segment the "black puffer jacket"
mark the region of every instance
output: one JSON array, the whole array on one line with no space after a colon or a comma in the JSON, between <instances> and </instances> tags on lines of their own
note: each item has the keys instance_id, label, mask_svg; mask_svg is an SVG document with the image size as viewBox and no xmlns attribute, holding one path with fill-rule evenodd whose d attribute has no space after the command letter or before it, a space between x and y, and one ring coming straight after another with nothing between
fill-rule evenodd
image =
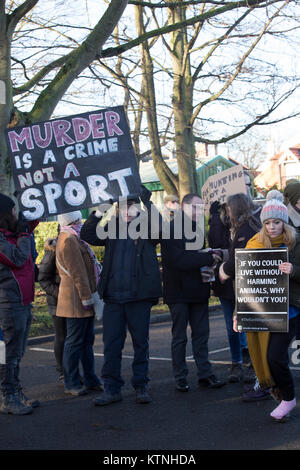
<instances>
[{"instance_id":1,"label":"black puffer jacket","mask_svg":"<svg viewBox=\"0 0 300 470\"><path fill-rule=\"evenodd\" d=\"M163 270L163 295L165 303L169 304L184 303L204 303L208 300L210 293L210 282L203 283L200 268L206 266L212 266L214 261L212 255L206 252L200 252L197 250L186 250L186 242L193 242L184 238L178 239L174 238L174 221L172 221L170 228L171 236L169 240L161 240L161 250Z\"/></svg>"},{"instance_id":2,"label":"black puffer jacket","mask_svg":"<svg viewBox=\"0 0 300 470\"><path fill-rule=\"evenodd\" d=\"M42 289L46 292L47 303L48 303L50 313L54 314L54 311L57 304L58 294L59 290L60 278L56 266L56 246L57 238L53 238L46 240L44 247L45 249L45 253L43 258L39 266L39 275L38 280ZM52 311L51 307L55 308Z\"/></svg>"}]
</instances>

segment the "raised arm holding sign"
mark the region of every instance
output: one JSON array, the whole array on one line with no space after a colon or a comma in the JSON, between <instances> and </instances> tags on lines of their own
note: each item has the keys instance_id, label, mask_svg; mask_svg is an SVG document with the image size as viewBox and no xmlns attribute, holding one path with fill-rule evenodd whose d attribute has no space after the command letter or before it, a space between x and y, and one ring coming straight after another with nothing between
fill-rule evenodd
<instances>
[{"instance_id":1,"label":"raised arm holding sign","mask_svg":"<svg viewBox=\"0 0 300 470\"><path fill-rule=\"evenodd\" d=\"M210 176L205 183L202 188L202 198L204 202L204 208L207 215L210 207L213 202L218 201L222 204L226 202L228 196L239 193L247 194L247 189L245 183L244 170L242 165L236 165L228 169Z\"/></svg>"}]
</instances>

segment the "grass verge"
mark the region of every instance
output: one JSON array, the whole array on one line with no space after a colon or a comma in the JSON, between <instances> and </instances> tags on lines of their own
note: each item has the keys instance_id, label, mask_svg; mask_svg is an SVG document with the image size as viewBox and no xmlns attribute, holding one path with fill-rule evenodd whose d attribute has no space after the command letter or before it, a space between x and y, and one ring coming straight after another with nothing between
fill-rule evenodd
<instances>
[{"instance_id":1,"label":"grass verge","mask_svg":"<svg viewBox=\"0 0 300 470\"><path fill-rule=\"evenodd\" d=\"M47 335L54 333L52 317L48 312L48 308L45 293L41 288L38 283L36 283L35 290L35 299L33 303L33 320L31 326L29 337L33 337ZM168 313L169 309L167 305L163 303L162 299L160 299L159 304L152 306L152 313L153 315L157 314ZM214 305L219 304L219 299L215 297L210 297L209 305Z\"/></svg>"}]
</instances>

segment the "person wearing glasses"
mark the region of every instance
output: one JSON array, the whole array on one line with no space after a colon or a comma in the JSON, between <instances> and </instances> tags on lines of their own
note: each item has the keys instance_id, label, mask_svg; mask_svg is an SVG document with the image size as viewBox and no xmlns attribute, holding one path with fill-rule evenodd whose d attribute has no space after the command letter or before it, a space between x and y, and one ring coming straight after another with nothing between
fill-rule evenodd
<instances>
[{"instance_id":1,"label":"person wearing glasses","mask_svg":"<svg viewBox=\"0 0 300 470\"><path fill-rule=\"evenodd\" d=\"M162 215L165 221L169 222L175 218L173 217L177 214L176 213L180 208L179 200L178 196L174 195L166 195L164 199L164 207Z\"/></svg>"},{"instance_id":2,"label":"person wearing glasses","mask_svg":"<svg viewBox=\"0 0 300 470\"><path fill-rule=\"evenodd\" d=\"M172 340L171 344L172 364L176 390L180 392L189 392L187 377L189 372L186 361L187 331L188 323L191 328L191 338L193 354L196 366L199 386L211 389L223 387L226 383L214 375L208 356L209 323L208 308L208 301L210 294L210 283L204 273L221 260L221 254L216 252L203 250L204 246L204 235L202 241L200 237L201 227L200 223L201 215L204 217L202 200L198 194L186 194L181 201L181 210L171 223L170 239L161 239L161 248L163 272L163 292L164 302L169 306L172 322ZM181 221L183 228L181 237L175 235L178 224L178 217L184 214L193 229L193 234L188 234L184 226L186 221L184 217ZM188 247L188 244L192 244L199 237L197 247Z\"/></svg>"}]
</instances>

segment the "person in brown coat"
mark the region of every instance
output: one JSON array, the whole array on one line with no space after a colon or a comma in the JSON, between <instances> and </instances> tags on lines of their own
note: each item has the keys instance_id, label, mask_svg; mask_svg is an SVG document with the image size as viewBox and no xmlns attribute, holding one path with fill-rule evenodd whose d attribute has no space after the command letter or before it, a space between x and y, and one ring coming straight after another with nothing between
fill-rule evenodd
<instances>
[{"instance_id":1,"label":"person in brown coat","mask_svg":"<svg viewBox=\"0 0 300 470\"><path fill-rule=\"evenodd\" d=\"M94 355L93 351L94 337L94 318L95 314L94 307L97 300L97 286L100 275L100 268L94 254L86 242L80 240L79 235L82 225L80 211L59 215L60 233L58 237L56 249L56 264L61 280L59 290L56 313L57 317L66 317L67 331L64 347L63 362L65 392L74 395L85 395L89 389L96 390L102 390L101 383L94 370ZM82 385L79 373L79 361L82 365L84 386Z\"/></svg>"}]
</instances>

